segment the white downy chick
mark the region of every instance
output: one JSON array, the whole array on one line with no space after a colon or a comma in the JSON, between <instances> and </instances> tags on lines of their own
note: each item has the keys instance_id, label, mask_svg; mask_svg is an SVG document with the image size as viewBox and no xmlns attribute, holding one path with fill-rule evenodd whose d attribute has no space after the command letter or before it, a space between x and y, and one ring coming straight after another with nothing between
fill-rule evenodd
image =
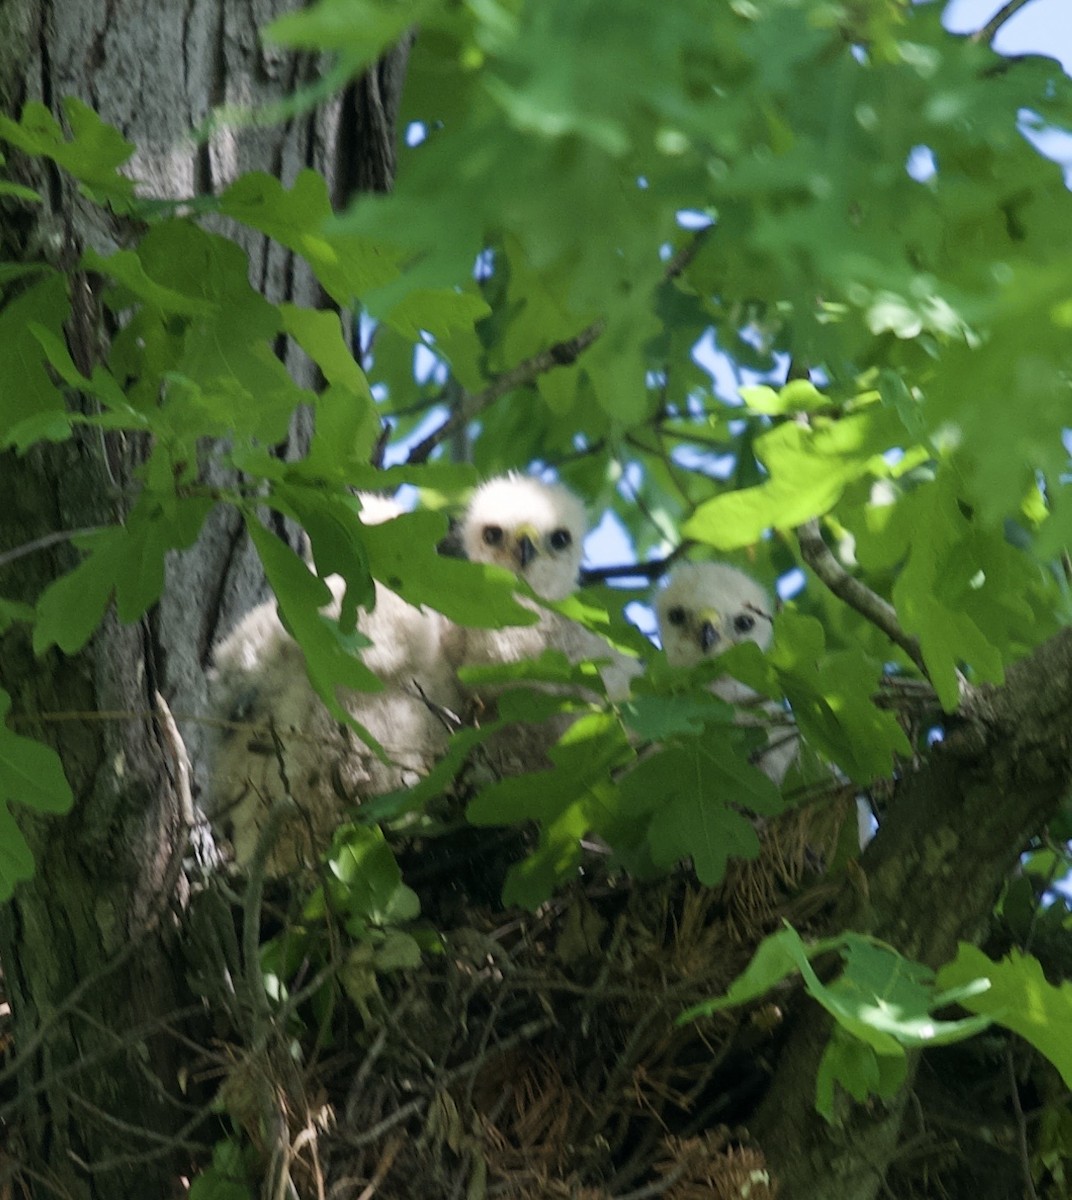
<instances>
[{"instance_id":1,"label":"white downy chick","mask_svg":"<svg viewBox=\"0 0 1072 1200\"><path fill-rule=\"evenodd\" d=\"M363 662L386 686L377 694L339 689L341 705L382 745L391 763L385 764L352 730L334 719L310 684L302 650L282 625L273 599L251 610L216 648L209 696L210 714L222 723L212 753L209 816L232 841L236 863L246 866L254 855L260 831L274 804L293 801L299 811L285 814L281 832L268 857L268 873L274 875L314 862L347 810L363 799L403 786L427 772L444 750L450 733L440 710L457 711L460 698L454 671L441 652L443 617L414 607L377 582L375 608L359 613L357 629L373 642L362 653ZM376 525L403 513L394 501L362 494L361 520ZM346 584L339 576L326 579L334 597L323 615L337 619Z\"/></svg>"},{"instance_id":2,"label":"white downy chick","mask_svg":"<svg viewBox=\"0 0 1072 1200\"><path fill-rule=\"evenodd\" d=\"M656 594L655 605L661 641L670 664L687 668L743 642L752 641L765 651L772 639L772 605L768 593L746 573L728 564L708 562L683 562L673 569L665 586ZM776 727L757 765L775 784L780 784L797 753L797 738ZM728 702L738 704L755 699L757 693L735 679L726 677L713 681L710 690ZM767 702L762 710L780 715L781 706ZM752 723L743 715L740 723Z\"/></svg>"},{"instance_id":3,"label":"white downy chick","mask_svg":"<svg viewBox=\"0 0 1072 1200\"><path fill-rule=\"evenodd\" d=\"M474 493L460 527L461 542L469 560L506 567L528 583L537 595L548 600L562 600L576 590L588 521L581 500L565 486L511 473L488 481ZM609 660L600 669L603 682L612 701L627 697L631 680L641 669L636 660L613 649L607 642L578 623L520 597L520 602L538 613L537 624L491 629L450 628L445 642L447 655L456 666L503 665L537 658L547 647L559 650L573 663L588 659ZM546 752L570 722L568 716L529 727L510 726L484 747L498 763L499 775L510 775L546 767ZM481 689L482 699L495 695L495 689Z\"/></svg>"},{"instance_id":4,"label":"white downy chick","mask_svg":"<svg viewBox=\"0 0 1072 1200\"><path fill-rule=\"evenodd\" d=\"M466 557L472 561L501 566L516 573L540 597L551 601L564 599L577 589L584 539L589 527L582 501L565 486L514 473L489 480L474 493L461 524L460 535ZM538 657L546 647L558 649L573 663L592 658L610 660L600 671L611 700L623 699L629 692L629 682L641 669L636 660L617 651L580 624L521 598L521 602L539 613L537 624L489 630L454 628L448 638L448 655L458 665L508 664Z\"/></svg>"}]
</instances>

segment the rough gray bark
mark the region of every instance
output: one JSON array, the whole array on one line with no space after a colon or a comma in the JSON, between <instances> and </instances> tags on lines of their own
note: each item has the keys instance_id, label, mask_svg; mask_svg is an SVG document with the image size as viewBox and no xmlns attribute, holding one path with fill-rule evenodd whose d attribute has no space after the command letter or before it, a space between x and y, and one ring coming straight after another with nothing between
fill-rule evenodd
<instances>
[{"instance_id":1,"label":"rough gray bark","mask_svg":"<svg viewBox=\"0 0 1072 1200\"><path fill-rule=\"evenodd\" d=\"M831 928L858 928L884 939L906 955L935 969L955 956L958 940L975 940L985 927L1001 888L1027 844L1059 810L1072 788L1072 630L1064 630L1011 670L1004 686L970 693L949 736L921 771L900 780L881 830L861 859L867 888L847 890ZM781 1200L870 1200L878 1194L898 1141L907 1087L892 1105L852 1105L840 1130L829 1127L814 1112L814 1083L830 1028L819 1008L805 1001L753 1128L782 1184Z\"/></svg>"},{"instance_id":2,"label":"rough gray bark","mask_svg":"<svg viewBox=\"0 0 1072 1200\"><path fill-rule=\"evenodd\" d=\"M157 722L143 718L47 720L48 713L148 713L159 688L176 714L196 714L204 696L204 671L214 639L262 594L263 580L233 514L217 511L195 548L169 562L164 595L155 611L131 628L109 617L86 651L72 660L53 650L38 661L19 632L0 640L0 685L11 693L20 730L43 739L58 750L77 798L68 818L25 821L37 873L0 912L0 952L12 1011L18 1094L1 1114L24 1132L23 1144L6 1148L0 1177L20 1177L33 1193L80 1197L166 1197L195 1144L213 1140L203 1129L175 1138L188 1116L178 1084L180 1056L172 1033L188 1000L169 913L182 901L181 851L187 834L175 784L174 753ZM353 152L386 163L405 51L373 83L379 106L373 126L361 126L362 105L352 97L275 127L222 131L200 145L189 136L215 106L275 101L317 74L316 62L260 46L257 28L295 5L289 0L11 0L0 8L0 103L14 116L33 98L61 117L60 99L71 94L90 104L139 147L131 167L143 194L170 198L220 190L244 170L266 170L289 186L301 168L317 168L341 200L366 176L360 171L338 173ZM139 451L135 440L93 435L19 459L0 455L0 552L50 533L122 519L125 488ZM23 164L48 199L34 226L21 214L0 230L5 257L34 257L45 245L64 265L74 263L84 245L111 250L126 234L83 204L55 171ZM251 281L271 300L316 304L319 287L299 259L254 233L228 228L249 254ZM0 595L33 602L50 580L78 561L68 546L22 558L0 571ZM68 331L75 360L87 370L103 328L91 302ZM196 721L182 726L196 766L199 739ZM286 453L298 452L306 432L299 415ZM300 383L314 384L306 363L289 362Z\"/></svg>"}]
</instances>

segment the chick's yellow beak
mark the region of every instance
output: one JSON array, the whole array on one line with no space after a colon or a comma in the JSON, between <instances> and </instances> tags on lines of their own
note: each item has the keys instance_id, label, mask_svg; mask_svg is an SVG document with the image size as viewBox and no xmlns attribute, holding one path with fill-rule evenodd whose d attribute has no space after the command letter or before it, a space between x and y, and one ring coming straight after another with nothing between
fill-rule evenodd
<instances>
[{"instance_id":1,"label":"chick's yellow beak","mask_svg":"<svg viewBox=\"0 0 1072 1200\"><path fill-rule=\"evenodd\" d=\"M539 534L532 525L521 525L516 531L516 546L515 553L521 568L525 569L539 554Z\"/></svg>"},{"instance_id":2,"label":"chick's yellow beak","mask_svg":"<svg viewBox=\"0 0 1072 1200\"><path fill-rule=\"evenodd\" d=\"M718 642L721 636L719 628L721 621L721 616L718 611L710 608L703 610L699 613L699 641L704 654L713 648Z\"/></svg>"}]
</instances>

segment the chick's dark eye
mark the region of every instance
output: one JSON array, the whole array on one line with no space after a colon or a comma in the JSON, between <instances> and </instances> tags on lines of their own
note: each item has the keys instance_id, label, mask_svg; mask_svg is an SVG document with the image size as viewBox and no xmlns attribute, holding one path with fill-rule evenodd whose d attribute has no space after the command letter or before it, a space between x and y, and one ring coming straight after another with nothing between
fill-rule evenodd
<instances>
[{"instance_id":1,"label":"chick's dark eye","mask_svg":"<svg viewBox=\"0 0 1072 1200\"><path fill-rule=\"evenodd\" d=\"M684 607L676 606L668 610L667 615L668 621L673 625L679 626L685 623L686 615Z\"/></svg>"},{"instance_id":2,"label":"chick's dark eye","mask_svg":"<svg viewBox=\"0 0 1072 1200\"><path fill-rule=\"evenodd\" d=\"M748 614L743 613L736 616L733 623L735 631L742 634L749 632L755 627L755 618Z\"/></svg>"},{"instance_id":3,"label":"chick's dark eye","mask_svg":"<svg viewBox=\"0 0 1072 1200\"><path fill-rule=\"evenodd\" d=\"M553 550L560 551L566 549L572 542L572 535L566 528L557 528L550 534L549 541Z\"/></svg>"},{"instance_id":4,"label":"chick's dark eye","mask_svg":"<svg viewBox=\"0 0 1072 1200\"><path fill-rule=\"evenodd\" d=\"M503 537L503 531L501 527L493 525L484 527L482 536L484 543L490 546L496 546L502 543Z\"/></svg>"}]
</instances>

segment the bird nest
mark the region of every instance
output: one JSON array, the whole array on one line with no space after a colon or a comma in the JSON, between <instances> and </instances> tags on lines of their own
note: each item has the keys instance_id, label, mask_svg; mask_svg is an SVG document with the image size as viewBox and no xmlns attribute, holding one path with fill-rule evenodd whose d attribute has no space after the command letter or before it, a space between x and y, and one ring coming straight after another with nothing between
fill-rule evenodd
<instances>
[{"instance_id":1,"label":"bird nest","mask_svg":"<svg viewBox=\"0 0 1072 1200\"><path fill-rule=\"evenodd\" d=\"M281 1158L299 1196L393 1200L496 1196L519 1200L560 1197L600 1199L661 1196L676 1200L748 1195L757 1200L777 1195L758 1150L740 1129L767 1083L764 1053L780 1035L781 1012L775 1004L678 1023L685 1008L722 992L747 964L756 945L788 912L808 894L831 855L845 814L828 807L789 812L763 830L760 857L732 864L720 887L703 888L685 870L657 882L637 882L594 869L536 913L497 910L486 903L465 905L430 881L422 893L423 914L438 925L443 953L425 955L418 969L382 976L364 1012L332 1013L330 1043L296 1056L292 1039L265 1040L253 1067L248 1050L237 1055L221 1095L232 1117L251 1135L263 1171L279 1174ZM242 1107L249 1076L256 1076L261 1104ZM271 1093L273 1121L266 1122L263 1096ZM449 931L437 920L441 911L453 919Z\"/></svg>"}]
</instances>

